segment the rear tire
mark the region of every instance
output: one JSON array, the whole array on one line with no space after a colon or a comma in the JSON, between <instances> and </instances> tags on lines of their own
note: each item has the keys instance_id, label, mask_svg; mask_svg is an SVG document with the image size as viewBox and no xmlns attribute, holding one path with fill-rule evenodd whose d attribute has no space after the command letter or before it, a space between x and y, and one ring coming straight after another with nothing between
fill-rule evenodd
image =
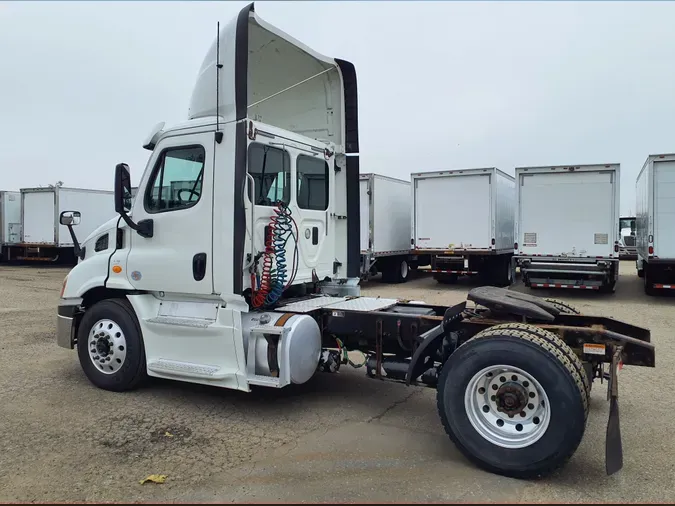
<instances>
[{"instance_id":1,"label":"rear tire","mask_svg":"<svg viewBox=\"0 0 675 506\"><path fill-rule=\"evenodd\" d=\"M568 314L574 314L579 315L582 313L578 309L562 301L556 299L550 298L544 298L544 300L555 306L561 313Z\"/></svg>"},{"instance_id":2,"label":"rear tire","mask_svg":"<svg viewBox=\"0 0 675 506\"><path fill-rule=\"evenodd\" d=\"M537 335L549 333L539 328L525 330L493 327L482 331L458 348L443 365L438 384L437 401L440 417L447 434L463 454L478 466L490 472L515 478L528 479L546 476L562 466L574 453L584 434L588 412L588 399L581 374L569 358L571 349L556 336L544 338ZM525 410L511 417L493 407L506 407ZM503 367L509 371L505 373L496 370ZM490 394L494 385L496 394Z\"/></svg>"},{"instance_id":3,"label":"rear tire","mask_svg":"<svg viewBox=\"0 0 675 506\"><path fill-rule=\"evenodd\" d=\"M644 291L646 295L651 296L655 296L657 292L655 288L653 287L653 283L650 277L648 272L645 268L643 277L644 283Z\"/></svg>"},{"instance_id":4,"label":"rear tire","mask_svg":"<svg viewBox=\"0 0 675 506\"><path fill-rule=\"evenodd\" d=\"M600 293L615 293L616 289L616 281L612 281L611 283L607 284L601 286L599 290Z\"/></svg>"},{"instance_id":5,"label":"rear tire","mask_svg":"<svg viewBox=\"0 0 675 506\"><path fill-rule=\"evenodd\" d=\"M141 330L131 305L125 299L108 299L96 303L86 311L79 326L77 336L78 340L77 349L80 363L87 378L97 387L106 390L119 392L134 389L147 377L146 360Z\"/></svg>"},{"instance_id":6,"label":"rear tire","mask_svg":"<svg viewBox=\"0 0 675 506\"><path fill-rule=\"evenodd\" d=\"M587 403L590 403L591 382L583 363L579 357L557 334L533 325L513 322L493 326L483 331L484 332L492 331L499 332L503 330L515 330L521 332L527 332L539 338L549 342L561 351L577 372L581 375L582 381L587 397ZM577 311L571 305L569 309Z\"/></svg>"}]
</instances>

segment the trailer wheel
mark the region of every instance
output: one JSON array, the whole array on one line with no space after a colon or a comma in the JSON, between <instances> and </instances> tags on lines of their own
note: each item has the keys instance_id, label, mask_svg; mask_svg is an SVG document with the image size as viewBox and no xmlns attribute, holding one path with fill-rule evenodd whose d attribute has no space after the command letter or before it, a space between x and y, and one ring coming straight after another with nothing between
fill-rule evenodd
<instances>
[{"instance_id":1,"label":"trailer wheel","mask_svg":"<svg viewBox=\"0 0 675 506\"><path fill-rule=\"evenodd\" d=\"M578 309L562 301L556 299L550 298L544 298L544 300L555 306L561 313L568 314L574 314L579 315L582 313Z\"/></svg>"},{"instance_id":2,"label":"trailer wheel","mask_svg":"<svg viewBox=\"0 0 675 506\"><path fill-rule=\"evenodd\" d=\"M383 283L403 283L407 281L410 273L410 269L407 258L403 257L394 257L389 259L383 269L382 276Z\"/></svg>"},{"instance_id":3,"label":"trailer wheel","mask_svg":"<svg viewBox=\"0 0 675 506\"><path fill-rule=\"evenodd\" d=\"M147 375L145 353L139 324L131 307L125 299L109 299L98 302L86 311L78 328L78 357L85 374L94 385L105 390L116 391L130 390L138 386Z\"/></svg>"},{"instance_id":4,"label":"trailer wheel","mask_svg":"<svg viewBox=\"0 0 675 506\"><path fill-rule=\"evenodd\" d=\"M643 279L644 281L644 291L646 295L651 296L655 296L656 294L656 290L653 286L652 280L650 277L647 269L644 269Z\"/></svg>"},{"instance_id":5,"label":"trailer wheel","mask_svg":"<svg viewBox=\"0 0 675 506\"><path fill-rule=\"evenodd\" d=\"M587 398L582 377L569 358L569 354L560 346L531 332L507 328L497 329L492 328L481 332L458 348L443 365L438 385L437 400L439 413L446 432L458 448L468 459L489 472L522 479L542 477L561 467L576 450L584 434L588 410Z\"/></svg>"}]
</instances>

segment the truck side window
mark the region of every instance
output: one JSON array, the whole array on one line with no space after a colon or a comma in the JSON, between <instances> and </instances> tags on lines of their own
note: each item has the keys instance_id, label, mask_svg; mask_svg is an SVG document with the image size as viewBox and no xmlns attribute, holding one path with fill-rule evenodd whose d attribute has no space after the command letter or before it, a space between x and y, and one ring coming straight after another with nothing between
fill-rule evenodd
<instances>
[{"instance_id":1,"label":"truck side window","mask_svg":"<svg viewBox=\"0 0 675 506\"><path fill-rule=\"evenodd\" d=\"M327 162L321 158L318 158L305 155L299 155L297 159L297 203L299 207L303 209L324 211L328 209L329 181L329 167Z\"/></svg>"},{"instance_id":2,"label":"truck side window","mask_svg":"<svg viewBox=\"0 0 675 506\"><path fill-rule=\"evenodd\" d=\"M204 168L205 151L202 146L183 147L169 148L163 151L157 161L146 191L145 200L145 208L147 212L153 213L187 208L193 206L200 200Z\"/></svg>"},{"instance_id":3,"label":"truck side window","mask_svg":"<svg viewBox=\"0 0 675 506\"><path fill-rule=\"evenodd\" d=\"M266 206L274 206L276 202L280 201L286 204L290 203L290 156L285 150L253 142L248 149L248 172L253 177L255 184L255 205Z\"/></svg>"}]
</instances>

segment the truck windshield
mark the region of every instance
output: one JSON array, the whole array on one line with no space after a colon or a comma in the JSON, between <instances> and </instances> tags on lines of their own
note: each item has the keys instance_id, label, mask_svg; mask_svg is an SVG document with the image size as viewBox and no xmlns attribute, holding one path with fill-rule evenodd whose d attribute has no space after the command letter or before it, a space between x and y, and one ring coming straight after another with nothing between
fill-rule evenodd
<instances>
[{"instance_id":1,"label":"truck windshield","mask_svg":"<svg viewBox=\"0 0 675 506\"><path fill-rule=\"evenodd\" d=\"M632 234L635 233L636 227L636 218L621 218L620 221L620 230L622 231L626 229L629 229Z\"/></svg>"}]
</instances>

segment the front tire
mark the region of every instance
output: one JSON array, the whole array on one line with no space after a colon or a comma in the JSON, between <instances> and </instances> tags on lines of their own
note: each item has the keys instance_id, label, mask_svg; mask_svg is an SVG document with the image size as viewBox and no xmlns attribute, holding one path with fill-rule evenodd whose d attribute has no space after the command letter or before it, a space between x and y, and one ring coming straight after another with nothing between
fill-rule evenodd
<instances>
[{"instance_id":1,"label":"front tire","mask_svg":"<svg viewBox=\"0 0 675 506\"><path fill-rule=\"evenodd\" d=\"M98 388L117 392L135 389L147 376L145 352L143 344L141 330L132 307L125 299L109 299L98 302L86 311L78 328L78 342L77 346L79 361L86 376Z\"/></svg>"},{"instance_id":2,"label":"front tire","mask_svg":"<svg viewBox=\"0 0 675 506\"><path fill-rule=\"evenodd\" d=\"M588 411L588 398L581 373L568 358L573 351L561 349L568 346L552 334L546 339L539 336L545 330L529 331L505 328L490 328L479 333L457 349L443 365L438 385L437 402L442 423L450 438L466 457L480 467L490 472L515 478L528 479L546 476L562 466L574 453L584 434Z\"/></svg>"}]
</instances>

